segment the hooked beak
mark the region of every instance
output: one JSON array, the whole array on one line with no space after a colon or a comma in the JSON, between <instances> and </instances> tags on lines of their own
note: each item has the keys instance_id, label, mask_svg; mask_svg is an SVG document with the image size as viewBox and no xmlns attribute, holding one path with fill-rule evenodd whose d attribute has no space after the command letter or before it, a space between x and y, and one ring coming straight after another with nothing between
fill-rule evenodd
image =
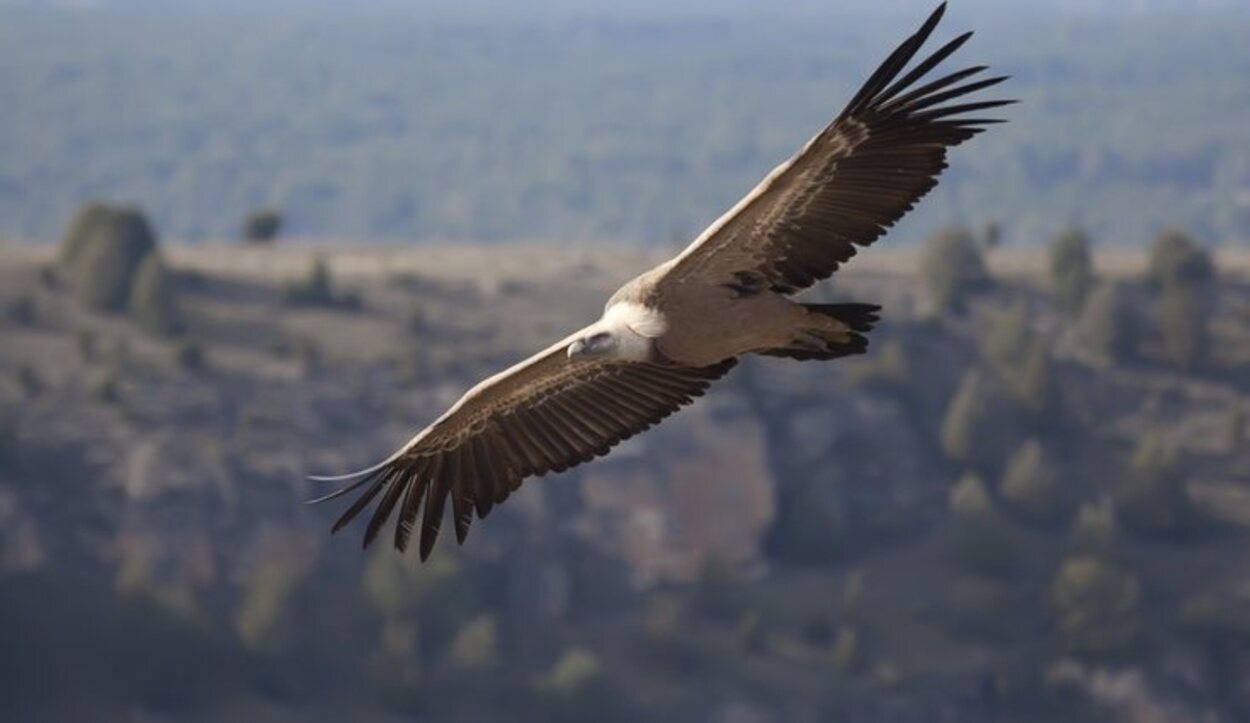
<instances>
[{"instance_id":1,"label":"hooked beak","mask_svg":"<svg viewBox=\"0 0 1250 723\"><path fill-rule=\"evenodd\" d=\"M585 341L581 339L579 339L570 344L567 350L567 356L571 359L581 355L587 350L587 345Z\"/></svg>"}]
</instances>

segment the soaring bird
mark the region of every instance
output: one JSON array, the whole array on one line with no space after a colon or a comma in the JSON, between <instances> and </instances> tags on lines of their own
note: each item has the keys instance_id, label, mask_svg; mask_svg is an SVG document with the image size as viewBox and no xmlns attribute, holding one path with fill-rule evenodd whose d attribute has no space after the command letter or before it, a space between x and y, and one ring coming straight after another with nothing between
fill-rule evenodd
<instances>
[{"instance_id":1,"label":"soaring bird","mask_svg":"<svg viewBox=\"0 0 1250 723\"><path fill-rule=\"evenodd\" d=\"M878 67L834 120L767 176L678 255L628 282L611 296L600 319L525 360L475 385L442 415L381 463L349 475L312 478L348 484L314 503L362 490L333 526L336 533L377 500L362 539L367 548L395 512L394 547L405 550L420 519L419 554L424 561L434 547L449 498L457 540L463 544L475 515L483 519L528 477L561 471L606 454L614 445L653 426L699 396L747 353L804 360L826 360L864 352L879 306L859 303L823 304L799 303L788 297L829 276L862 247L873 243L933 187L946 164L947 151L1002 120L980 117L981 112L1014 102L1005 100L968 101L965 97L1000 83L1007 77L979 77L987 66L975 66L930 79L930 72L966 42L972 33L961 34L907 69L944 14L944 3Z\"/></svg>"}]
</instances>

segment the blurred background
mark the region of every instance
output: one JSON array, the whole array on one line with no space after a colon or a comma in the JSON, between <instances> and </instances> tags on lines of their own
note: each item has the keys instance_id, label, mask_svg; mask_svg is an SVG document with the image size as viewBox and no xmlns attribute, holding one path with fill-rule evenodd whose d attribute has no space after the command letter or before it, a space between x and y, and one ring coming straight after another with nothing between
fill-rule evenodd
<instances>
[{"instance_id":1,"label":"blurred background","mask_svg":"<svg viewBox=\"0 0 1250 723\"><path fill-rule=\"evenodd\" d=\"M536 2L0 1L0 719L11 721L584 721L1234 721L1250 719L1250 50L1250 7L1240 0L957 0L937 36L979 31L949 67L986 63L1009 75L1010 121L956 150L939 187L896 230L810 296L884 304L868 355L827 364L748 360L695 406L594 464L528 483L458 548L446 537L428 564L327 531L339 508L302 504L322 491L303 476L347 471L374 462L436 416L469 385L592 320L616 285L671 255L825 124L881 59L933 9L928 0L873 3L630 0L622 3Z\"/></svg>"}]
</instances>

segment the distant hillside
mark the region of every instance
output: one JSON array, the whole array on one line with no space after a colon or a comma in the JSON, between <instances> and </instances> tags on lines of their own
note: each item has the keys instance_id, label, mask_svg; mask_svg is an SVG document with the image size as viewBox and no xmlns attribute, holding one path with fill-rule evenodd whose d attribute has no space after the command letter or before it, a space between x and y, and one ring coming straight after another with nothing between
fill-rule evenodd
<instances>
[{"instance_id":1,"label":"distant hillside","mask_svg":"<svg viewBox=\"0 0 1250 723\"><path fill-rule=\"evenodd\" d=\"M264 7L98 2L81 12L0 3L0 158L0 236L55 238L78 203L87 198L136 202L148 208L164 235L192 239L237 235L244 215L262 204L282 209L293 235L399 239L557 239L671 242L694 234L826 122L886 51L915 26L930 3L900 2L868 12L829 3L802 3L766 17L752 4L642 2L599 12L552 1L533 11L488 12L496 3L410 5L378 1L347 14L334 4L265 3ZM1013 121L958 151L942 186L900 230L903 239L937 223L1000 220L1010 241L1034 243L1075 221L1118 243L1141 243L1165 222L1185 226L1209 243L1250 239L1250 97L1244 91L1250 60L1247 14L1232 3L1135 2L1131 12L1097 12L1058 0L1047 4L956 3L940 37L974 27L980 33L954 62L987 64L1015 76L1004 91L1025 101L1005 114Z\"/></svg>"},{"instance_id":2,"label":"distant hillside","mask_svg":"<svg viewBox=\"0 0 1250 723\"><path fill-rule=\"evenodd\" d=\"M813 291L814 299L876 301L885 307L865 355L829 363L749 358L689 408L595 462L525 483L456 547L450 522L427 564L390 552L391 526L370 551L360 550L361 521L334 538L327 531L346 503L302 504L327 490L302 475L360 468L392 450L479 380L596 317L607 293L655 259L643 249L471 245L417 250L161 245L167 305L180 313L175 335L153 333L140 314L96 311L82 304L80 283L117 264L94 235L63 264L49 247L0 247L0 721L241 721L268 723L519 721L850 721L854 723L1250 721L1250 254L1222 254L1211 262L1175 236L1166 255L1096 254L1072 296L1073 261L1054 279L1023 251L968 252L958 289L917 270L922 255L875 247Z\"/></svg>"}]
</instances>

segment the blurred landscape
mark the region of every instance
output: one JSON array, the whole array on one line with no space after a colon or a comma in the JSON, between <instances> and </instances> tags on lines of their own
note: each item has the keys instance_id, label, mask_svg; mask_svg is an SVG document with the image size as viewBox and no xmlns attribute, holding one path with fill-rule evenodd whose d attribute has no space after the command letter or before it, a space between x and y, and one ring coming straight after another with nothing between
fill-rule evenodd
<instances>
[{"instance_id":1,"label":"blurred landscape","mask_svg":"<svg viewBox=\"0 0 1250 723\"><path fill-rule=\"evenodd\" d=\"M123 2L18 4L0 22L0 236L52 240L80 202L97 197L143 204L163 237L216 240L234 235L238 219L258 205L282 208L293 236L364 241L506 241L667 243L689 239L825 124L888 51L937 4L926 0L873 3L631 2L593 5L571 2L280 2ZM898 228L891 243L918 242L936 225L1002 219L1010 244L1037 245L1066 225L1079 224L1109 244L1142 246L1164 224L1184 227L1206 244L1250 241L1250 43L1250 6L1243 2L954 2L938 37L977 30L951 68L985 63L1013 77L1003 92L1023 102L1005 113L1012 122L985 135L943 176L942 187Z\"/></svg>"},{"instance_id":2,"label":"blurred landscape","mask_svg":"<svg viewBox=\"0 0 1250 723\"><path fill-rule=\"evenodd\" d=\"M867 355L824 364L750 358L690 408L590 465L528 482L457 547L447 534L427 565L379 545L362 553L358 526L329 536L340 506L303 504L326 490L304 476L345 472L377 461L442 412L470 385L595 319L616 286L671 255L828 120L866 73L930 6L903 0L860 10L802 1L768 15L749 2L633 2L608 10L549 0L525 10L492 2L230 3L0 2L0 720L7 721L635 721L923 723L1013 721L1231 722L1250 719L1250 101L1250 13L1240 2L956 3L944 29L980 31L960 57L1013 74L1011 121L952 153L952 167L915 214L806 298L883 304Z\"/></svg>"}]
</instances>

